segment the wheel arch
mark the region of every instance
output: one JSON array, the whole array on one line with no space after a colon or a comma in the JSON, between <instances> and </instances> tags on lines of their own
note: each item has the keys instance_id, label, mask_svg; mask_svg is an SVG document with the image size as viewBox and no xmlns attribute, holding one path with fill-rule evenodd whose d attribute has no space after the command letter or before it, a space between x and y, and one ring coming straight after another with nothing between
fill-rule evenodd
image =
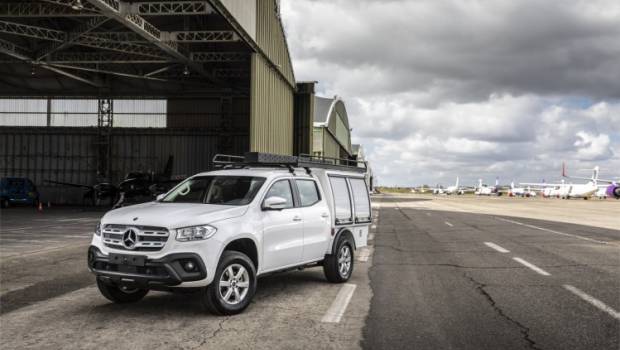
<instances>
[{"instance_id":1,"label":"wheel arch","mask_svg":"<svg viewBox=\"0 0 620 350\"><path fill-rule=\"evenodd\" d=\"M257 272L259 268L259 261L258 246L254 240L250 238L246 237L240 237L234 239L227 243L222 251L222 253L225 251L237 251L242 253L248 256L253 263Z\"/></svg>"},{"instance_id":2,"label":"wheel arch","mask_svg":"<svg viewBox=\"0 0 620 350\"><path fill-rule=\"evenodd\" d=\"M350 244L352 245L353 249L353 250L357 250L354 237L350 229L346 228L341 228L337 233L334 238L332 242L332 245L329 253L333 255L337 253L336 251L337 247L337 243L341 237L345 237Z\"/></svg>"}]
</instances>

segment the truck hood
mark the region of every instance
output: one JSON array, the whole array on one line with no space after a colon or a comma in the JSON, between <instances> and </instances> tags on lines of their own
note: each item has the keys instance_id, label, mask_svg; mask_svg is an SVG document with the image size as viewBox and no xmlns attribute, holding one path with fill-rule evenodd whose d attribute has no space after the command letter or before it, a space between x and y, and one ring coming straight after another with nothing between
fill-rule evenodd
<instances>
[{"instance_id":1,"label":"truck hood","mask_svg":"<svg viewBox=\"0 0 620 350\"><path fill-rule=\"evenodd\" d=\"M102 224L112 224L135 225L156 226L165 227L171 229L196 225L208 224L213 222L236 217L244 215L249 206L235 206L204 204L184 203L172 203L150 202L142 204L125 207L113 210L104 215L102 219Z\"/></svg>"}]
</instances>

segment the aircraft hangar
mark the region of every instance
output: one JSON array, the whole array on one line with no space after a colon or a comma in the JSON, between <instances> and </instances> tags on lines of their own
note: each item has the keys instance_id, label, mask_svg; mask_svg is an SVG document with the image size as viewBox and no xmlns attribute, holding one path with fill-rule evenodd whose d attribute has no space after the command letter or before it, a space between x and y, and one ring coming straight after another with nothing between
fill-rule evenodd
<instances>
[{"instance_id":1,"label":"aircraft hangar","mask_svg":"<svg viewBox=\"0 0 620 350\"><path fill-rule=\"evenodd\" d=\"M13 0L0 3L0 176L23 176L33 180L44 198L59 203L77 203L81 198L81 190L52 184L45 181L91 184L103 181L118 183L131 171L156 173L162 171L169 157L173 157L173 176L186 176L209 169L214 154L242 154L247 151L262 151L283 154L310 153L312 138L312 101L314 97L314 83L296 83L285 35L280 18L278 0L251 1L239 0L177 1L77 0Z\"/></svg>"}]
</instances>

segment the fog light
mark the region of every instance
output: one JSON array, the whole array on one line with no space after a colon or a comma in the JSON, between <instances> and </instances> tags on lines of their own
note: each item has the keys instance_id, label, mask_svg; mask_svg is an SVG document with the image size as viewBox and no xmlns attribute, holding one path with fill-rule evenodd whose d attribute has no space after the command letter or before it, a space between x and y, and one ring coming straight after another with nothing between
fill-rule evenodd
<instances>
[{"instance_id":1,"label":"fog light","mask_svg":"<svg viewBox=\"0 0 620 350\"><path fill-rule=\"evenodd\" d=\"M195 268L195 264L191 261L189 261L184 264L184 269L188 272L190 272L194 270Z\"/></svg>"}]
</instances>

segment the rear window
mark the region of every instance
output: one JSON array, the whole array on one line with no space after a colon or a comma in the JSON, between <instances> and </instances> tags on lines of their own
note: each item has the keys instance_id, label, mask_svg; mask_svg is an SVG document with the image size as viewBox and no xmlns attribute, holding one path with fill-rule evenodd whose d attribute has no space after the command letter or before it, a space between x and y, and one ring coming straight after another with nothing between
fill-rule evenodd
<instances>
[{"instance_id":1,"label":"rear window","mask_svg":"<svg viewBox=\"0 0 620 350\"><path fill-rule=\"evenodd\" d=\"M331 187L334 199L335 217L335 224L341 224L350 223L353 221L352 214L352 209L350 199L349 190L345 178L341 177L329 177Z\"/></svg>"},{"instance_id":2,"label":"rear window","mask_svg":"<svg viewBox=\"0 0 620 350\"><path fill-rule=\"evenodd\" d=\"M320 201L320 197L317 186L315 181L311 180L296 180L296 182L300 198L300 203L302 207L311 206L319 202Z\"/></svg>"},{"instance_id":3,"label":"rear window","mask_svg":"<svg viewBox=\"0 0 620 350\"><path fill-rule=\"evenodd\" d=\"M351 178L349 180L353 194L354 205L355 209L355 222L358 223L371 222L371 213L369 196L365 181L363 179Z\"/></svg>"}]
</instances>

